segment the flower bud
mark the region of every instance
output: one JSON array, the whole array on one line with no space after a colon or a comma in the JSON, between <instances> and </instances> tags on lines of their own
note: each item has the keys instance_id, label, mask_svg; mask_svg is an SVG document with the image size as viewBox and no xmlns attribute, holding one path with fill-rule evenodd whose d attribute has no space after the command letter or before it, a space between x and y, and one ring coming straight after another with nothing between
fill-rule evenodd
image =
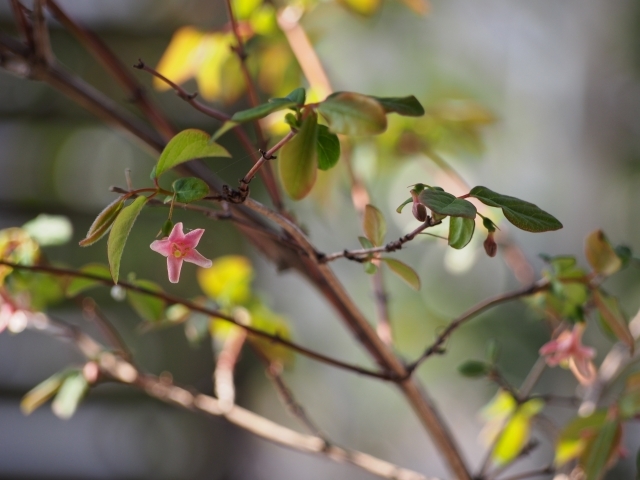
<instances>
[{"instance_id":1,"label":"flower bud","mask_svg":"<svg viewBox=\"0 0 640 480\"><path fill-rule=\"evenodd\" d=\"M419 202L418 196L416 192L412 189L411 193L413 200L412 212L415 218L421 222L425 222L427 218L427 210L425 205Z\"/></svg>"},{"instance_id":2,"label":"flower bud","mask_svg":"<svg viewBox=\"0 0 640 480\"><path fill-rule=\"evenodd\" d=\"M487 237L483 244L485 251L489 257L495 257L495 256L497 252L497 244L494 238L494 234L493 232L489 232Z\"/></svg>"}]
</instances>

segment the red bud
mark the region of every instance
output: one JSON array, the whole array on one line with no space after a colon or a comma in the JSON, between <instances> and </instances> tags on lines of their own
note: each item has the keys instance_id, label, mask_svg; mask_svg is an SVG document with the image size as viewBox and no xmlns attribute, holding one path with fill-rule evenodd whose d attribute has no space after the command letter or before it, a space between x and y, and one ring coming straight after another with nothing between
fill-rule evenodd
<instances>
[{"instance_id":1,"label":"red bud","mask_svg":"<svg viewBox=\"0 0 640 480\"><path fill-rule=\"evenodd\" d=\"M489 257L494 257L497 253L497 244L495 241L493 232L489 232L487 237L483 244L485 251Z\"/></svg>"}]
</instances>

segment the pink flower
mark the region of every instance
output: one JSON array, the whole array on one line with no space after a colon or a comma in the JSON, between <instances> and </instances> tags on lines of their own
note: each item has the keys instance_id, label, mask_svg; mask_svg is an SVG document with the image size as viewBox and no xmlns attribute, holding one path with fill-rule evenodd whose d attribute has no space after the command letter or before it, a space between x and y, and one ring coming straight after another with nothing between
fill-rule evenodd
<instances>
[{"instance_id":1,"label":"pink flower","mask_svg":"<svg viewBox=\"0 0 640 480\"><path fill-rule=\"evenodd\" d=\"M551 367L559 365L568 366L578 381L584 385L589 385L595 380L596 374L595 368L591 360L595 355L595 349L583 345L581 339L583 332L586 327L584 323L577 323L571 331L567 330L563 331L556 339L549 342L542 346L539 351L540 355L547 355L546 362Z\"/></svg>"},{"instance_id":2,"label":"pink flower","mask_svg":"<svg viewBox=\"0 0 640 480\"><path fill-rule=\"evenodd\" d=\"M199 242L204 232L204 229L196 229L186 234L183 233L183 225L181 222L175 224L169 236L161 240L154 241L150 246L151 249L167 257L167 264L169 280L172 283L178 283L183 260L192 263L204 268L208 268L212 266L212 261L202 256L195 248Z\"/></svg>"}]
</instances>

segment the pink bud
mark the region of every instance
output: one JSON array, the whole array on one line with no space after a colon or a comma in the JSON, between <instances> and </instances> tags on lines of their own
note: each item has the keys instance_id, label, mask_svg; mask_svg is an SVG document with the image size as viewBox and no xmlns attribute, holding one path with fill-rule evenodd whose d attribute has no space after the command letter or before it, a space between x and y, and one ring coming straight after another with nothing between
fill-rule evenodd
<instances>
[{"instance_id":1,"label":"pink bud","mask_svg":"<svg viewBox=\"0 0 640 480\"><path fill-rule=\"evenodd\" d=\"M497 253L497 244L495 241L493 232L489 232L487 237L483 244L485 251L489 257L495 257Z\"/></svg>"}]
</instances>

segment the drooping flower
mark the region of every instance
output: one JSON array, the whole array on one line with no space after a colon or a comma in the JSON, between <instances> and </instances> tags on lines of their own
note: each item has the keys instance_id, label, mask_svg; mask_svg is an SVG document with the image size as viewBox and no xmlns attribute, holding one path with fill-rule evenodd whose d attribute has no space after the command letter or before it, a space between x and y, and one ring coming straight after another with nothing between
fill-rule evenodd
<instances>
[{"instance_id":1,"label":"drooping flower","mask_svg":"<svg viewBox=\"0 0 640 480\"><path fill-rule=\"evenodd\" d=\"M590 385L595 379L596 375L596 371L592 361L595 355L595 349L583 345L581 338L586 327L584 323L579 323L574 326L572 330L566 330L559 334L557 338L547 343L540 348L539 353L545 356L547 364L552 367L557 365L568 366L578 381L584 385Z\"/></svg>"},{"instance_id":2,"label":"drooping flower","mask_svg":"<svg viewBox=\"0 0 640 480\"><path fill-rule=\"evenodd\" d=\"M210 268L213 262L201 255L195 248L199 242L204 232L204 229L196 229L186 234L183 233L183 224L180 222L175 224L169 236L163 239L154 241L150 246L151 249L167 257L167 264L169 280L172 283L178 283L183 260L192 263L204 268Z\"/></svg>"}]
</instances>

